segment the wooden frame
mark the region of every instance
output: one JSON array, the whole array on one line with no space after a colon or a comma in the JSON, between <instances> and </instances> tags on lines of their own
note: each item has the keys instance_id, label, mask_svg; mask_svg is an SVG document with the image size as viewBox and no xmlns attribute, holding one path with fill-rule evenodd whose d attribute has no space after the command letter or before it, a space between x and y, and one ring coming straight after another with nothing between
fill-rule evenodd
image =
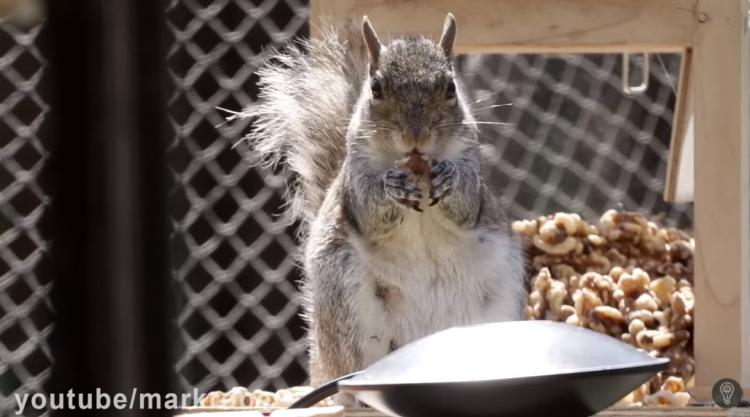
<instances>
[{"instance_id":1,"label":"wooden frame","mask_svg":"<svg viewBox=\"0 0 750 417\"><path fill-rule=\"evenodd\" d=\"M747 204L750 197L748 190L748 122L749 118L747 72L750 68L747 61L747 0L707 0L698 2L696 13L707 17L695 33L692 99L695 122L694 153L695 251L695 287L697 312L694 323L695 329L696 384L701 397L709 397L712 383L722 377L731 376L748 388L750 384L749 356L750 318L746 305L750 302L748 260L750 254L748 224L750 217Z\"/></svg>"},{"instance_id":2,"label":"wooden frame","mask_svg":"<svg viewBox=\"0 0 750 417\"><path fill-rule=\"evenodd\" d=\"M313 37L318 35L321 18L336 25L368 14L381 34L398 35L421 33L437 37L445 14L452 11L460 23L456 51L460 53L633 52L674 52L683 54L683 66L676 116L667 197L674 197L683 145L691 113L694 121L693 149L695 157L694 185L696 250L695 255L695 283L697 314L695 319L696 393L699 399L710 399L711 386L720 378L731 377L739 381L750 397L750 136L750 96L747 21L748 0L403 0L312 0Z\"/></svg>"}]
</instances>

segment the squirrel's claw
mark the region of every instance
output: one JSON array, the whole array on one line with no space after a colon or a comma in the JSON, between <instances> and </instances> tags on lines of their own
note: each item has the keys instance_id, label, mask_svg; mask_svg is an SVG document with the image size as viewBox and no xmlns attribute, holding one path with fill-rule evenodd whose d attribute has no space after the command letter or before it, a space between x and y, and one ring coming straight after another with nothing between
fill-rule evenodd
<instances>
[{"instance_id":1,"label":"squirrel's claw","mask_svg":"<svg viewBox=\"0 0 750 417\"><path fill-rule=\"evenodd\" d=\"M441 199L449 195L455 185L457 177L457 171L455 163L445 159L434 166L431 171L431 188L429 196L432 200L430 206L437 204Z\"/></svg>"},{"instance_id":2,"label":"squirrel's claw","mask_svg":"<svg viewBox=\"0 0 750 417\"><path fill-rule=\"evenodd\" d=\"M417 186L409 180L406 172L399 169L392 169L386 172L384 179L384 186L386 195L395 201L401 204L411 208L418 212L422 212L420 205L423 195Z\"/></svg>"}]
</instances>

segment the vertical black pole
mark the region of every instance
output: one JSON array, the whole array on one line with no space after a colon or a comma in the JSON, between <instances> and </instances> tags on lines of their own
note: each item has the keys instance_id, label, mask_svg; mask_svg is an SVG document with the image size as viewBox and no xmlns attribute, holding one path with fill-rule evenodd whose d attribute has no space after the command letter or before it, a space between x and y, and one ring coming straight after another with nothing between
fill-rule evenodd
<instances>
[{"instance_id":1,"label":"vertical black pole","mask_svg":"<svg viewBox=\"0 0 750 417\"><path fill-rule=\"evenodd\" d=\"M93 393L98 388L110 393L152 392L165 393L173 391L170 346L167 241L168 221L165 201L167 192L165 67L164 2L156 0L79 0L71 1L49 0L48 5L47 50L50 57L51 115L51 134L56 135L48 172L53 192L50 218L53 295L57 323L51 340L55 363L49 392ZM121 415L171 415L175 412L131 410ZM94 415L108 416L116 413L115 409L90 411ZM63 410L53 415L78 415L81 411Z\"/></svg>"}]
</instances>

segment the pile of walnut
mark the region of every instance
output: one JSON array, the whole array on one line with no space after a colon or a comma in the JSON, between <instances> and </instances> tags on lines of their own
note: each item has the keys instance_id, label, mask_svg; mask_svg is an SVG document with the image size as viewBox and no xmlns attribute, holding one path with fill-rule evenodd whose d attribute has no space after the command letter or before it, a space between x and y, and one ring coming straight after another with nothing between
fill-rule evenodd
<instances>
[{"instance_id":1,"label":"pile of walnut","mask_svg":"<svg viewBox=\"0 0 750 417\"><path fill-rule=\"evenodd\" d=\"M694 298L692 282L694 241L687 233L673 228L661 228L640 214L610 210L601 217L598 227L588 223L575 214L559 213L537 219L514 222L513 229L524 238L529 261L528 282L529 293L526 309L526 319L543 319L560 321L587 328L616 337L654 356L671 358L671 366L623 399L619 404L686 406L690 398L684 387L695 371L692 352L692 339Z\"/></svg>"},{"instance_id":2,"label":"pile of walnut","mask_svg":"<svg viewBox=\"0 0 750 417\"><path fill-rule=\"evenodd\" d=\"M218 391L213 391L207 394L200 402L200 407L211 408L286 408L305 395L314 389L308 386L299 386L278 390L276 393L267 391L259 390L250 391L243 387L235 387L226 392ZM333 400L328 398L315 405L318 406L330 406L334 405Z\"/></svg>"}]
</instances>

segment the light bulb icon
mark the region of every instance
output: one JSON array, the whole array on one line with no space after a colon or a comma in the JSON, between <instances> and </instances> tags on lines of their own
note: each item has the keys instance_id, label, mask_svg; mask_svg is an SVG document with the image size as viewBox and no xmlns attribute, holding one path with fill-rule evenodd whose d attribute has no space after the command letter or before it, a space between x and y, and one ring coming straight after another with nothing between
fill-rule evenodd
<instances>
[{"instance_id":1,"label":"light bulb icon","mask_svg":"<svg viewBox=\"0 0 750 417\"><path fill-rule=\"evenodd\" d=\"M732 383L728 382L724 382L720 385L719 390L723 401L725 405L730 405L732 398L735 389Z\"/></svg>"}]
</instances>

